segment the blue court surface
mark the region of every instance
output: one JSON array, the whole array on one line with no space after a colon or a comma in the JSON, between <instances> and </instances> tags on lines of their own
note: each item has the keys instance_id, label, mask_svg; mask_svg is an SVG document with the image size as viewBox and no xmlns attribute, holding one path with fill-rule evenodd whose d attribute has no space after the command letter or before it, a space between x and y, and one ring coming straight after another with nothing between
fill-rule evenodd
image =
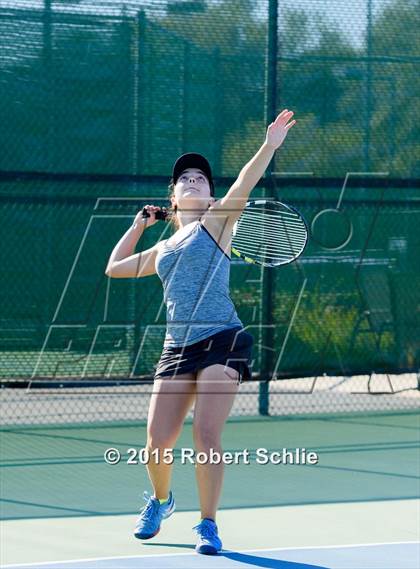
<instances>
[{"instance_id":1,"label":"blue court surface","mask_svg":"<svg viewBox=\"0 0 420 569\"><path fill-rule=\"evenodd\" d=\"M227 569L249 566L282 569L418 569L420 565L420 542L405 542L403 543L374 544L362 545L288 549L274 549L237 551L223 550L218 556L204 556L193 553L170 554L73 560L65 562L53 562L37 564L4 565L3 569L11 568L50 569L131 569L139 567L146 569L194 569L200 567Z\"/></svg>"}]
</instances>

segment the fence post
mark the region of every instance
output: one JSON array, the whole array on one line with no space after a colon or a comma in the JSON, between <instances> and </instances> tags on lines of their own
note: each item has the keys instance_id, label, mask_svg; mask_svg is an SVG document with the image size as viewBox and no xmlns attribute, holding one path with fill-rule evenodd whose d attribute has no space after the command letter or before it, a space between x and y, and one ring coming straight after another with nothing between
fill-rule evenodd
<instances>
[{"instance_id":1,"label":"fence post","mask_svg":"<svg viewBox=\"0 0 420 569\"><path fill-rule=\"evenodd\" d=\"M223 127L224 121L222 120L223 112L223 95L222 91L223 85L223 81L219 79L222 77L220 47L217 45L213 52L214 74L214 83L216 87L216 91L215 95L216 99L215 108L216 112L215 114L214 145L214 152L213 169L216 175L222 176L222 164L223 138L224 132Z\"/></svg>"},{"instance_id":2,"label":"fence post","mask_svg":"<svg viewBox=\"0 0 420 569\"><path fill-rule=\"evenodd\" d=\"M372 60L371 62L372 54L372 0L367 0L367 57L366 98L365 121L365 133L364 156L364 167L367 173L370 171L370 133L372 110Z\"/></svg>"},{"instance_id":3,"label":"fence post","mask_svg":"<svg viewBox=\"0 0 420 569\"><path fill-rule=\"evenodd\" d=\"M44 137L45 144L44 148L46 157L45 168L46 172L52 172L59 166L55 162L55 110L53 66L52 53L52 0L44 0L43 23L43 58L44 78L43 82L45 101L45 119L47 127L44 131ZM44 219L47 236L47 251L45 251L46 266L43 280L44 286L42 324L48 326L51 324L52 311L51 312L53 294L52 293L52 285L53 279L52 271L54 250L53 245L53 225L55 218L52 211L53 206L52 201L48 200L46 207L47 214ZM53 196L53 186L51 182L49 186L49 196Z\"/></svg>"},{"instance_id":4,"label":"fence post","mask_svg":"<svg viewBox=\"0 0 420 569\"><path fill-rule=\"evenodd\" d=\"M188 102L188 98L189 88L188 81L190 58L190 45L188 41L184 40L183 58L182 77L182 100L181 125L181 154L187 151L187 140Z\"/></svg>"},{"instance_id":5,"label":"fence post","mask_svg":"<svg viewBox=\"0 0 420 569\"><path fill-rule=\"evenodd\" d=\"M261 379L259 391L259 414L264 415L269 415L269 379L273 369L273 352L272 348L274 343L273 324L273 299L275 291L275 285L274 281L275 273L272 268L261 267L262 294L261 299L260 320L261 332L260 336L261 374ZM270 0L269 4L268 25L268 35L265 77L266 81L265 104L265 126L274 120L276 113L277 75L277 60L278 0ZM270 180L273 169L271 162L266 171L266 179ZM270 197L272 186L270 182L269 189L264 188L264 197Z\"/></svg>"},{"instance_id":6,"label":"fence post","mask_svg":"<svg viewBox=\"0 0 420 569\"><path fill-rule=\"evenodd\" d=\"M137 106L137 117L136 134L138 143L137 146L137 156L136 163L137 171L143 174L148 173L145 171L146 159L146 147L147 141L145 124L148 124L148 114L146 111L146 99L145 88L146 84L145 75L145 69L146 69L144 53L146 46L145 38L146 22L144 11L140 10L137 15L137 19L133 41L135 44L135 67L134 72L136 76L135 80L136 86Z\"/></svg>"},{"instance_id":7,"label":"fence post","mask_svg":"<svg viewBox=\"0 0 420 569\"><path fill-rule=\"evenodd\" d=\"M127 32L127 37L122 39L127 41L129 60L125 64L129 66L128 70L131 86L131 113L129 110L130 122L129 134L130 136L130 151L129 162L130 174L134 176L139 173L139 149L140 145L139 140L140 114L140 89L139 85L140 81L139 56L140 44L140 33L142 22L141 10L136 18L132 19L126 14L124 14L126 25L122 25L122 33ZM137 316L138 311L136 294L138 283L138 279L130 279L130 283L128 289L127 315L128 325L126 329L126 344L130 362L130 373L133 371L136 358L136 353L140 342L139 333L139 322ZM137 184L134 182L130 184L130 195L137 195Z\"/></svg>"}]
</instances>

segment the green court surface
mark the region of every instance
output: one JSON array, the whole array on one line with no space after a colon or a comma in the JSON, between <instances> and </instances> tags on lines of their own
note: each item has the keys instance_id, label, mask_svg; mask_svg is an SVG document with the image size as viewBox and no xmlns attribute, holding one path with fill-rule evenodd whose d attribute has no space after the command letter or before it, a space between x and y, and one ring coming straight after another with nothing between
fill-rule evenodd
<instances>
[{"instance_id":1,"label":"green court surface","mask_svg":"<svg viewBox=\"0 0 420 569\"><path fill-rule=\"evenodd\" d=\"M218 520L225 547L236 550L404 542L416 541L419 536L419 414L391 413L305 418L245 418L229 420L224 431L223 451L249 450L249 464L239 463L225 466L225 480ZM180 462L181 450L192 447L191 421L187 421L175 450L173 489L178 510L153 541L143 542L133 539L132 530L136 514L142 505L141 493L150 486L145 465L126 464L128 448L140 449L145 443L145 424L4 428L2 432L2 472L3 564L10 564L131 555L156 555L193 549L194 537L191 528L198 520L194 465ZM256 464L256 451L263 448L273 451L304 449L318 453L317 465ZM122 453L122 461L114 466L104 463L104 451L112 446ZM25 535L25 547L20 546Z\"/></svg>"}]
</instances>

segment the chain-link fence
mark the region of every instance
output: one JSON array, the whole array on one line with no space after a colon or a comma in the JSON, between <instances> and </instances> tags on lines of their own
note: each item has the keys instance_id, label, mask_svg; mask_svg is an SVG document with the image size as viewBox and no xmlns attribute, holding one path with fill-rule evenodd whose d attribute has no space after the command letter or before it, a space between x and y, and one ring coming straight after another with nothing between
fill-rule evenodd
<instances>
[{"instance_id":1,"label":"chain-link fence","mask_svg":"<svg viewBox=\"0 0 420 569\"><path fill-rule=\"evenodd\" d=\"M150 391L153 373L161 352L165 331L162 287L157 275L139 279L110 279L103 273L111 250L146 200L137 196L156 192L152 203L167 203L162 193L146 185L128 186L126 196L115 197L117 188L97 184L93 190L100 198L64 197L76 189L60 182L16 182L11 197L2 196L2 240L11 246L3 274L1 337L1 368L4 387L10 387L16 397L18 387L26 388L26 399L19 399L19 405L27 412L25 400L55 402L64 417L72 410L73 419L79 418L81 401L85 401L86 416L135 418ZM378 201L378 188L364 188L365 199L345 202L338 211L330 197L339 190L320 189L321 196L308 197L308 189L283 188L284 197L302 211L311 229L311 239L303 257L295 263L273 270L275 287L272 303L273 345L264 346L262 333L266 323L261 320L262 284L260 268L233 258L231 266L231 295L241 320L255 339L252 369L254 380L272 379L273 399L278 390L292 390L304 406L320 410L320 405L309 405L307 381L288 383L275 380L318 376L314 388L332 413L340 408L340 399L355 391L402 391L404 395L380 405L418 405L413 395L418 385L414 376L394 384L381 383L381 387L344 382L337 392L322 374L351 378L370 373L399 374L418 371L420 358L419 296L420 276L415 260L420 243L418 202L384 198ZM238 414L258 410L258 386L254 382L245 386L237 410ZM169 228L160 222L142 236L137 250L147 248L162 237ZM30 189L48 187L52 197L17 197L29 183ZM266 351L271 352L271 376L262 377L261 364ZM45 399L33 390L48 386L54 388ZM290 412L303 409L288 396ZM357 400L360 409L370 406L367 396ZM64 400L65 388L82 388ZM14 409L9 396L7 409Z\"/></svg>"},{"instance_id":2,"label":"chain-link fence","mask_svg":"<svg viewBox=\"0 0 420 569\"><path fill-rule=\"evenodd\" d=\"M114 379L120 384L95 386L111 393L110 403L95 403L80 389L58 403L55 421L71 415L75 420L91 417L93 408L102 421L118 410L120 418L135 418L150 386L133 384L151 377L161 350L166 325L158 276L141 279L108 279L103 272L113 247L144 203L164 204L172 163L182 151L202 151L213 165L218 198L261 144L273 109L292 108L299 122L275 158L272 170L280 173L265 182L267 192L299 207L311 227L311 241L301 261L273 272L274 286L270 300L262 294L262 272L256 267L232 261L231 293L241 320L255 338L254 379L271 379L270 402L277 401L276 393L290 384L275 379L329 376L350 377L372 373L399 374L420 369L418 231L419 216L415 126L418 122L419 1L359 0L350 6L340 1L169 1L53 3L21 0L12 4L0 1L1 86L0 119L0 193L2 213L1 372L10 422L20 414L10 401L20 393L21 420L33 422L49 415L48 406L27 406L28 397L49 403L71 385L93 390L93 381ZM251 383L254 394L244 394L236 413L258 413L260 394L257 383ZM414 375L404 382L397 407L415 406L417 381ZM347 393L348 381L324 382L323 399L334 412L342 404L329 394L336 384ZM274 345L262 345L262 305L269 306ZM159 223L142 237L138 251L152 245L162 235ZM49 395L15 389L41 386L41 378L48 379ZM362 177L339 198L347 172ZM322 408L307 397L304 410ZM288 397L290 411L303 410ZM365 396L353 408L368 408ZM270 33L275 23L275 50ZM273 405L270 412L285 412Z\"/></svg>"},{"instance_id":3,"label":"chain-link fence","mask_svg":"<svg viewBox=\"0 0 420 569\"><path fill-rule=\"evenodd\" d=\"M175 155L194 148L206 155L212 163L216 176L233 176L260 144L265 124L271 117L266 105L268 62L274 54L277 61L275 107L292 107L300 123L277 160L283 171L312 171L316 177L343 176L347 171L390 172L393 177L414 178L419 172L416 154L416 126L420 116L418 68L420 53L418 0L356 0L349 4L343 0L226 0L101 2L96 0L73 3L33 0L1 1L0 6L2 97L0 108L0 170L59 172L168 174ZM267 52L270 6L277 9L277 41L275 54Z\"/></svg>"}]
</instances>

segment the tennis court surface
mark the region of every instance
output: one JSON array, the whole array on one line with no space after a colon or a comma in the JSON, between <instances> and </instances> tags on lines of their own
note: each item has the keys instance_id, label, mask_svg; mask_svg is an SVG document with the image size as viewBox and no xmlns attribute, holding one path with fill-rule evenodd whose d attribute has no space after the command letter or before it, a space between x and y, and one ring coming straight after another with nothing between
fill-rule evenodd
<instances>
[{"instance_id":1,"label":"tennis court surface","mask_svg":"<svg viewBox=\"0 0 420 569\"><path fill-rule=\"evenodd\" d=\"M180 462L181 450L192 446L192 423L188 419L175 450L173 489L178 511L163 523L160 533L150 541L136 540L132 534L135 518L142 504L141 493L150 486L144 465L128 465L124 460L112 467L103 460L106 448L141 448L145 441L145 424L12 426L4 427L2 434L2 566L106 568L237 567L246 566L290 568L315 567L358 569L413 569L419 567L420 504L419 499L419 414L405 410L356 414L278 418L239 417L228 420L224 436L224 451L249 450L249 463L225 465L225 482L217 520L224 549L215 559L194 553L195 537L192 527L199 521L194 466ZM271 450L302 448L318 453L318 464L257 464L256 457L258 448Z\"/></svg>"},{"instance_id":2,"label":"tennis court surface","mask_svg":"<svg viewBox=\"0 0 420 569\"><path fill-rule=\"evenodd\" d=\"M305 568L356 569L394 567L405 569L417 569L419 565L419 549L417 543L401 543L397 544L371 544L367 545L292 549L254 550L246 550L242 552L224 551L216 557L197 560L197 556L190 554L169 554L135 557L107 558L92 560L77 560L64 563L20 565L9 566L16 568L20 567L45 568L53 566L58 569L85 569L96 568L129 569L140 566L147 569L178 568L192 569L198 567L224 568L238 567L246 565L259 567L293 569Z\"/></svg>"}]
</instances>

